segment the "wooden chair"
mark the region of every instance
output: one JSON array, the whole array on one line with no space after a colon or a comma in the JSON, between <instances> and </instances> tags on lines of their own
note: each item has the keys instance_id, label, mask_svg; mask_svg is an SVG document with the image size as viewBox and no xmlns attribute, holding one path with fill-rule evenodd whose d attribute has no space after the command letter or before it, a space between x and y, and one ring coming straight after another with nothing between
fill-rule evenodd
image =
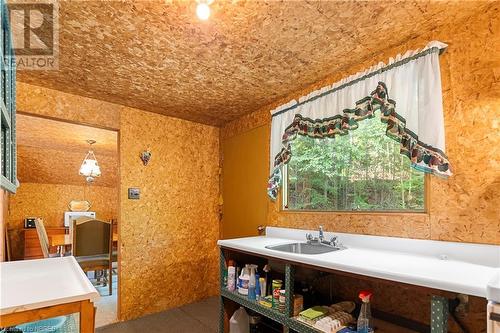
<instances>
[{"instance_id":1,"label":"wooden chair","mask_svg":"<svg viewBox=\"0 0 500 333\"><path fill-rule=\"evenodd\" d=\"M54 257L57 255L50 254L50 250L49 241L45 227L42 219L38 218L35 221L36 230L37 232L40 244L44 258Z\"/></svg>"},{"instance_id":2,"label":"wooden chair","mask_svg":"<svg viewBox=\"0 0 500 333\"><path fill-rule=\"evenodd\" d=\"M115 243L112 238L112 244L111 257L112 263L117 263L118 259L118 248L119 247L115 246ZM111 219L110 221L112 225L112 229L113 233L111 236L113 239L113 235L118 233L118 223L117 219ZM113 266L113 271L116 275L117 273L117 266L115 266L114 268Z\"/></svg>"},{"instance_id":3,"label":"wooden chair","mask_svg":"<svg viewBox=\"0 0 500 333\"><path fill-rule=\"evenodd\" d=\"M112 225L110 222L93 219L87 219L83 220L73 220L72 237L73 237L72 246L72 251L73 255L82 268L84 272L102 270L108 273L107 281L109 288L109 295L112 295Z\"/></svg>"}]
</instances>

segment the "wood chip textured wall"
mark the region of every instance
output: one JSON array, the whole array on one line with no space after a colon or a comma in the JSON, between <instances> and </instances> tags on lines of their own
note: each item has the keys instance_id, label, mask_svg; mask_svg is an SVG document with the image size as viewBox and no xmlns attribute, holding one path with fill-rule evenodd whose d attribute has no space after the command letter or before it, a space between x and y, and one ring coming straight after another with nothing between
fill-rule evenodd
<instances>
[{"instance_id":1,"label":"wood chip textured wall","mask_svg":"<svg viewBox=\"0 0 500 333\"><path fill-rule=\"evenodd\" d=\"M125 320L189 303L216 294L218 285L218 254L216 244L219 234L218 204L219 180L219 128L172 118L93 99L65 93L20 82L17 87L18 110L23 113L46 116L96 126L119 130L120 162L119 215L121 267L120 272L121 317ZM145 168L139 158L140 152L150 147L153 158ZM128 187L140 187L141 199L134 201L127 198Z\"/></svg>"},{"instance_id":2,"label":"wood chip textured wall","mask_svg":"<svg viewBox=\"0 0 500 333\"><path fill-rule=\"evenodd\" d=\"M422 48L429 40L440 40L450 45L440 59L441 64L445 119L447 153L452 163L454 175L448 180L430 177L430 205L428 214L362 214L340 213L304 213L282 212L278 203L269 203L267 225L311 229L316 229L320 224L333 231L428 239L496 244L500 244L500 185L499 174L500 138L499 134L500 104L500 60L498 56L500 52L500 4L496 2L490 4L484 11L469 18L459 25L448 25L416 37L397 47L388 49L351 68L347 69L278 101L257 112L242 117L224 126L220 134L223 141L259 126L270 126L270 110L280 105L370 66L409 49ZM248 177L244 181L252 182L259 181ZM239 223L235 220L222 223ZM258 147L263 150L269 147Z\"/></svg>"},{"instance_id":3,"label":"wood chip textured wall","mask_svg":"<svg viewBox=\"0 0 500 333\"><path fill-rule=\"evenodd\" d=\"M217 293L218 279L218 253L216 244L219 234L218 208L219 132L218 128L137 110L125 110L121 115L120 166L121 176L120 203L121 216L122 282L120 289L122 293L122 319L130 319L146 313L155 312L193 302ZM128 200L126 187L139 187L141 191L141 200ZM152 151L152 159L145 168L139 159L139 153L148 148Z\"/></svg>"}]
</instances>

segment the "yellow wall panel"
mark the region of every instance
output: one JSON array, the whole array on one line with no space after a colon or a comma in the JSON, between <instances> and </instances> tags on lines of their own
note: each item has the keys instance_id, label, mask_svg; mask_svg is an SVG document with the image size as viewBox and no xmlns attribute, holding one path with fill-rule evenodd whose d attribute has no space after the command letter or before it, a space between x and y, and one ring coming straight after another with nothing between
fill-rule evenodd
<instances>
[{"instance_id":1,"label":"yellow wall panel","mask_svg":"<svg viewBox=\"0 0 500 333\"><path fill-rule=\"evenodd\" d=\"M268 165L269 126L265 125L256 128L237 136L225 140L223 146L223 198L224 202L223 209L223 225L222 234L223 238L231 238L257 235L257 226L266 224L267 212L267 196L264 190L267 184Z\"/></svg>"}]
</instances>

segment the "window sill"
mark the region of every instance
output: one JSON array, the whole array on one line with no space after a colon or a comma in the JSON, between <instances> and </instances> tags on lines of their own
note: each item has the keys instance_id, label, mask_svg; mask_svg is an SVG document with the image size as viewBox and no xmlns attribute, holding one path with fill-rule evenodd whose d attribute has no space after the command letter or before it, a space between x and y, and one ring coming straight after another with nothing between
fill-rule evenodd
<instances>
[{"instance_id":1,"label":"window sill","mask_svg":"<svg viewBox=\"0 0 500 333\"><path fill-rule=\"evenodd\" d=\"M409 216L429 216L429 211L413 211L415 212L407 211L356 211L357 210L351 211L331 211L309 210L296 210L282 209L282 207L279 211L280 213L291 214L320 214L324 215L328 214L333 215L359 215L382 216L396 216L400 215Z\"/></svg>"}]
</instances>

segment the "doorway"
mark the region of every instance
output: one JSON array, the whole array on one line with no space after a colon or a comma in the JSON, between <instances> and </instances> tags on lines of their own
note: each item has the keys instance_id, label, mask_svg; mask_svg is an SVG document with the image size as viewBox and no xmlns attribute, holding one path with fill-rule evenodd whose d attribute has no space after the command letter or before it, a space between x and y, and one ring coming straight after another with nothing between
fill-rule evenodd
<instances>
[{"instance_id":1,"label":"doorway","mask_svg":"<svg viewBox=\"0 0 500 333\"><path fill-rule=\"evenodd\" d=\"M23 260L43 257L38 239L35 230L24 223L28 218L42 218L49 239L56 239L57 234L69 234L71 228L67 216L76 214L89 215L98 220L109 222L113 231L112 270L89 270L86 275L102 296L96 303L96 327L108 325L118 320L117 304L118 300L118 260L119 172L118 131L23 114L17 114L17 165L19 186L16 194L9 196L7 223L11 260ZM81 165L91 149L102 173L90 178L82 174ZM51 244L50 255L72 254L71 237L67 237L64 244ZM96 141L91 146L87 140Z\"/></svg>"}]
</instances>

